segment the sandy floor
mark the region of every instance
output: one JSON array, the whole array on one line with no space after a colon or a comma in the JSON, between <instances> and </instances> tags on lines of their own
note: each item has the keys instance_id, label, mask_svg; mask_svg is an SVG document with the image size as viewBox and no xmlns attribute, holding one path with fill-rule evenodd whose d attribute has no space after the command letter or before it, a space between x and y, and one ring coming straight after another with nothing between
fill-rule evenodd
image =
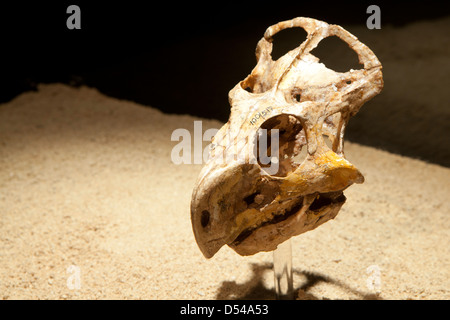
<instances>
[{"instance_id":1,"label":"sandy floor","mask_svg":"<svg viewBox=\"0 0 450 320\"><path fill-rule=\"evenodd\" d=\"M107 97L90 88L75 88L54 84L40 86L39 91L22 94L9 103L0 105L0 298L9 299L268 299L273 299L272 253L262 253L249 257L241 257L225 246L212 260L206 260L197 248L190 225L189 203L193 185L200 169L199 165L173 165L170 157L171 149L177 143L169 141L172 131L177 128L193 129L193 118L189 116L166 115L154 109ZM450 299L450 230L449 214L450 169L407 158L351 143L346 143L346 155L365 175L366 183L352 186L346 193L348 199L337 218L313 231L293 239L294 282L300 299ZM376 270L380 271L379 289L369 285L376 275ZM217 121L204 121L203 127L221 127Z\"/></svg>"}]
</instances>

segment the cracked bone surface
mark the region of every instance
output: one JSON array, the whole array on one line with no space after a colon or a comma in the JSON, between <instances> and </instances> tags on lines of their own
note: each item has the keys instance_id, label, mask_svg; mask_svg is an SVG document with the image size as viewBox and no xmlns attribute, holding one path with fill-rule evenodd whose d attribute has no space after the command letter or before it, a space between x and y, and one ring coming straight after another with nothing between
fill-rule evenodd
<instances>
[{"instance_id":1,"label":"cracked bone surface","mask_svg":"<svg viewBox=\"0 0 450 320\"><path fill-rule=\"evenodd\" d=\"M313 229L336 216L346 199L342 192L353 183L363 183L364 177L344 156L344 131L350 117L356 114L362 105L380 92L383 88L382 67L374 53L354 36L339 26L308 18L296 18L270 26L256 46L257 65L247 77L236 85L229 93L231 112L229 120L217 133L212 140L208 161L202 169L193 191L191 205L191 218L193 230L197 243L204 256L210 259L223 245L228 245L240 255L252 255L259 252L275 250L279 244L292 237ZM336 36L345 42L358 56L362 68L342 73L329 69L311 53L321 40L331 36ZM271 57L273 36L281 30L301 26L307 33L307 38L297 47L275 61Z\"/></svg>"}]
</instances>

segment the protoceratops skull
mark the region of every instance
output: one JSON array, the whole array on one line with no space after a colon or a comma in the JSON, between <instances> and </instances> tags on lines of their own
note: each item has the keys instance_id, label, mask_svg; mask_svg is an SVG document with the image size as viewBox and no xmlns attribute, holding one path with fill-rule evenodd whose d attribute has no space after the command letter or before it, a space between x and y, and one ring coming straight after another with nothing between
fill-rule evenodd
<instances>
[{"instance_id":1,"label":"protoceratops skull","mask_svg":"<svg viewBox=\"0 0 450 320\"><path fill-rule=\"evenodd\" d=\"M270 26L256 47L257 64L249 76L235 86L229 93L231 112L229 120L217 133L212 141L209 160L203 168L193 192L191 206L191 217L194 234L198 245L205 257L210 258L224 245L228 245L240 255L251 255L261 251L272 251L281 243L292 237L313 229L336 216L346 199L342 192L353 183L362 183L364 178L357 168L344 158L343 142L345 128L351 116L355 115L363 104L379 93L383 88L382 66L372 51L354 36L339 26L308 18L297 18ZM364 68L341 73L327 68L311 52L321 40L330 36L337 36L348 44L357 54ZM307 38L300 46L290 51L276 61L272 60L272 37L281 30L293 27L303 27L307 33ZM261 158L261 132L267 132L271 142L267 142L266 152L272 163L264 163ZM329 139L331 143L327 145L324 139ZM304 159L299 158L305 152Z\"/></svg>"}]
</instances>

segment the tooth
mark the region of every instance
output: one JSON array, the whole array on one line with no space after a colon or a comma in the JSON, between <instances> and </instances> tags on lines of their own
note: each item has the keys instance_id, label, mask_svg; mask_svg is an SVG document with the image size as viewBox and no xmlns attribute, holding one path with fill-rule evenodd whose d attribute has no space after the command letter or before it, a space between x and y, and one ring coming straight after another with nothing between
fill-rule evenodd
<instances>
[{"instance_id":1,"label":"tooth","mask_svg":"<svg viewBox=\"0 0 450 320\"><path fill-rule=\"evenodd\" d=\"M308 208L309 208L309 207L316 198L319 195L313 194L309 194L311 195L306 195L304 198L303 203L303 207Z\"/></svg>"}]
</instances>

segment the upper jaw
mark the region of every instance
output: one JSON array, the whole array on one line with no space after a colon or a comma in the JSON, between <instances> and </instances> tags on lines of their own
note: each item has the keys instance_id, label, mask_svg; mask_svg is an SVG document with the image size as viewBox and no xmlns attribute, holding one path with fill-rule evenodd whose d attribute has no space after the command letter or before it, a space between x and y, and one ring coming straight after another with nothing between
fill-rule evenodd
<instances>
[{"instance_id":1,"label":"upper jaw","mask_svg":"<svg viewBox=\"0 0 450 320\"><path fill-rule=\"evenodd\" d=\"M258 252L275 250L279 244L287 240L292 237L314 229L325 222L335 217L346 200L342 191L327 193L316 193L303 196L291 200L290 209L274 216L272 220L265 222L258 226L252 229L245 229L228 245L234 250L241 255L252 255Z\"/></svg>"},{"instance_id":2,"label":"upper jaw","mask_svg":"<svg viewBox=\"0 0 450 320\"><path fill-rule=\"evenodd\" d=\"M315 193L284 200L277 204L281 209L277 212L272 212L272 218L245 229L241 231L238 235L232 242L236 245L242 242L246 238L251 235L252 232L259 228L263 228L270 224L279 224L294 215L304 214L306 213L314 215L321 215L325 210L331 206L338 204L342 205L346 201L346 197L344 196L343 191L336 191L338 192L320 193ZM267 209L270 210L274 207L272 206ZM265 209L260 210L265 212ZM289 203L286 205L283 203Z\"/></svg>"},{"instance_id":3,"label":"upper jaw","mask_svg":"<svg viewBox=\"0 0 450 320\"><path fill-rule=\"evenodd\" d=\"M242 186L242 175L249 172L241 167L234 170L232 175L230 171L218 173L214 169L203 177L201 187L194 190L191 206L191 216L195 237L201 251L206 258L210 258L216 254L222 246L227 244L238 253L242 255L251 255L258 252L274 250L279 244L292 237L313 229L325 222L335 217L345 201L344 190L355 181L350 180L345 184L340 184L332 191L328 188L324 188L305 194L308 189L301 188L289 190L284 187L283 180L275 179L264 179L257 183L256 187ZM254 180L258 177L247 177L246 181L254 185ZM254 188L258 191L251 193Z\"/></svg>"}]
</instances>

